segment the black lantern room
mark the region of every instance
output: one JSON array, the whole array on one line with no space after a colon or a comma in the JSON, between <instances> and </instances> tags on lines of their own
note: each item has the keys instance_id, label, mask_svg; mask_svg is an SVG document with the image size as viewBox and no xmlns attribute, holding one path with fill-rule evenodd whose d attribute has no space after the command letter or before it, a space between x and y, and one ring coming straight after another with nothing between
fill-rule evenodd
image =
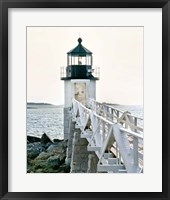
<instances>
[{"instance_id":1,"label":"black lantern room","mask_svg":"<svg viewBox=\"0 0 170 200\"><path fill-rule=\"evenodd\" d=\"M93 79L97 80L99 79L98 77L94 77L94 70L92 67L93 61L92 52L90 51L82 45L82 39L80 38L78 38L78 44L74 49L70 50L67 54L67 66L65 70L66 70L65 77L61 77L62 80L73 79Z\"/></svg>"}]
</instances>

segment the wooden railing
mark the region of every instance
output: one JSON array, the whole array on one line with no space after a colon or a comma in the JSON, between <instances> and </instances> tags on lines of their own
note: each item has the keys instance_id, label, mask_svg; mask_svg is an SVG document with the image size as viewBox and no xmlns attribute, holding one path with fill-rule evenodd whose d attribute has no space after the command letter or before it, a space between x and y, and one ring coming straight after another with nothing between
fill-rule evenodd
<instances>
[{"instance_id":1,"label":"wooden railing","mask_svg":"<svg viewBox=\"0 0 170 200\"><path fill-rule=\"evenodd\" d=\"M98 102L93 99L88 99L87 107L94 111L98 114L102 116L111 121L121 123L124 127L136 132L139 131L139 132L143 132L143 127L138 124L143 124L143 118L140 117L130 113L129 111L124 111L115 107L111 105L105 104L107 103L102 103Z\"/></svg>"},{"instance_id":2,"label":"wooden railing","mask_svg":"<svg viewBox=\"0 0 170 200\"><path fill-rule=\"evenodd\" d=\"M86 138L89 142L88 149L90 151L95 151L95 152L99 159L98 168L99 166L99 171L106 169L108 172L113 170L113 172L124 172L137 173L141 172L143 167L143 128L137 125L137 121L142 119L130 114L129 112L123 112L111 106L97 102L91 99L86 106L82 105L81 103L74 99L73 100L73 106L72 108L73 120L76 121L76 127L82 130L81 136ZM113 153L115 160L110 158L108 161L105 157L105 152ZM109 163L114 161L116 164L114 165L109 165ZM123 171L123 165L126 168Z\"/></svg>"}]
</instances>

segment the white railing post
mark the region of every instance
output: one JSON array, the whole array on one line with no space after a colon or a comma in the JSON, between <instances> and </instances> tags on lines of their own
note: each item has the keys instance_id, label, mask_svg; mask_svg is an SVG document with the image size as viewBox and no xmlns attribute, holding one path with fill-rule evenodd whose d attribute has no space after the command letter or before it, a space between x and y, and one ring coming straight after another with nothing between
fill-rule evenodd
<instances>
[{"instance_id":1,"label":"white railing post","mask_svg":"<svg viewBox=\"0 0 170 200\"><path fill-rule=\"evenodd\" d=\"M134 165L137 165L138 167L138 138L134 137L133 140L133 146L134 160ZM135 116L134 121L134 125L137 126L137 119ZM137 132L136 128L135 130L134 128L134 132Z\"/></svg>"},{"instance_id":2,"label":"white railing post","mask_svg":"<svg viewBox=\"0 0 170 200\"><path fill-rule=\"evenodd\" d=\"M104 144L105 138L105 124L106 123L102 122L101 131L102 140L102 144Z\"/></svg>"},{"instance_id":3,"label":"white railing post","mask_svg":"<svg viewBox=\"0 0 170 200\"><path fill-rule=\"evenodd\" d=\"M128 113L123 112L113 107L110 107L104 104L102 104L90 98L88 104L90 104L89 108L85 106L76 100L74 98L72 102L73 104L73 115L78 123L82 128L87 126L92 127L90 135L88 134L88 130L86 134L88 136L87 139L89 141L89 145L91 145L91 149L98 149L94 151L97 151L96 155L101 158L103 156L107 146L108 146L108 150L111 150L112 143L115 143L116 153L114 150L114 154L117 158L117 164L121 166L125 165L127 170L136 172L139 168L139 159L141 159L141 155L138 151L138 145L139 139L143 141L143 133L142 135L143 129L137 126L138 118ZM110 132L110 125L113 129L113 127L117 127L114 132ZM132 143L129 143L131 137L133 137L133 148L131 147ZM121 125L125 125L125 123L128 127L126 129ZM102 113L98 113L100 109L102 109ZM127 157L127 151L129 155ZM119 131L121 132L119 135ZM79 112L79 117L78 115ZM101 160L102 161L103 157Z\"/></svg>"}]
</instances>

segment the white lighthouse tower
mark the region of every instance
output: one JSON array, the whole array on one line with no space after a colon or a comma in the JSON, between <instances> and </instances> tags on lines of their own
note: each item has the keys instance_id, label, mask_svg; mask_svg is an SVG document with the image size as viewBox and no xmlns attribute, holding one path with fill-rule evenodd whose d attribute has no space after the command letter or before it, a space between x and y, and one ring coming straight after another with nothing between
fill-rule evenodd
<instances>
[{"instance_id":1,"label":"white lighthouse tower","mask_svg":"<svg viewBox=\"0 0 170 200\"><path fill-rule=\"evenodd\" d=\"M67 53L67 67L63 68L62 67L61 80L64 80L65 99L64 112L64 139L66 140L68 139L69 131L69 124L70 116L69 111L72 105L72 99L74 98L83 104L86 105L88 98L91 98L96 99L96 80L99 80L99 68L95 69L92 65L93 65L93 61L92 52L90 51L82 45L82 39L78 37L78 45Z\"/></svg>"}]
</instances>

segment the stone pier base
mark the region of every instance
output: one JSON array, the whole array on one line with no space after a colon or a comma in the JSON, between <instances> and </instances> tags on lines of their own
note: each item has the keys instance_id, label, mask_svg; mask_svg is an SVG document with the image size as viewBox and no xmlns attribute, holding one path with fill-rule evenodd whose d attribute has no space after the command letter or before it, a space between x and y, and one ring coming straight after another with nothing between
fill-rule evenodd
<instances>
[{"instance_id":1,"label":"stone pier base","mask_svg":"<svg viewBox=\"0 0 170 200\"><path fill-rule=\"evenodd\" d=\"M91 153L93 154L89 154L88 159L88 168L87 173L97 173L97 164L99 160L95 153Z\"/></svg>"},{"instance_id":2,"label":"stone pier base","mask_svg":"<svg viewBox=\"0 0 170 200\"><path fill-rule=\"evenodd\" d=\"M69 139L70 127L70 121L72 116L71 113L71 107L66 107L68 108L64 108L64 140L68 140Z\"/></svg>"},{"instance_id":3,"label":"stone pier base","mask_svg":"<svg viewBox=\"0 0 170 200\"><path fill-rule=\"evenodd\" d=\"M88 167L88 160L89 152L87 151L87 147L88 143L86 139L82 138L80 138L80 130L77 129L75 133L74 132L73 146L72 151L71 168L71 173L87 173Z\"/></svg>"},{"instance_id":4,"label":"stone pier base","mask_svg":"<svg viewBox=\"0 0 170 200\"><path fill-rule=\"evenodd\" d=\"M76 129L76 132L74 132L73 145L72 150L71 167L71 173L95 173L97 172L97 168L98 158L94 152L87 151L87 149L88 141L84 138L80 138L80 133L81 133L79 129Z\"/></svg>"},{"instance_id":5,"label":"stone pier base","mask_svg":"<svg viewBox=\"0 0 170 200\"><path fill-rule=\"evenodd\" d=\"M88 142L85 138L81 138L81 130L76 128L75 127L75 122L72 121L71 113L69 108L68 108L64 110L64 136L65 140L68 140L67 145L66 159L65 161L66 165L70 167L70 173L96 173L97 171L97 167L98 159L95 153L87 151Z\"/></svg>"},{"instance_id":6,"label":"stone pier base","mask_svg":"<svg viewBox=\"0 0 170 200\"><path fill-rule=\"evenodd\" d=\"M70 118L68 120L69 126L69 130L67 136L68 140L67 145L66 160L66 165L69 166L71 165L72 149L73 145L73 141L75 129L75 122L72 122L71 115Z\"/></svg>"}]
</instances>

